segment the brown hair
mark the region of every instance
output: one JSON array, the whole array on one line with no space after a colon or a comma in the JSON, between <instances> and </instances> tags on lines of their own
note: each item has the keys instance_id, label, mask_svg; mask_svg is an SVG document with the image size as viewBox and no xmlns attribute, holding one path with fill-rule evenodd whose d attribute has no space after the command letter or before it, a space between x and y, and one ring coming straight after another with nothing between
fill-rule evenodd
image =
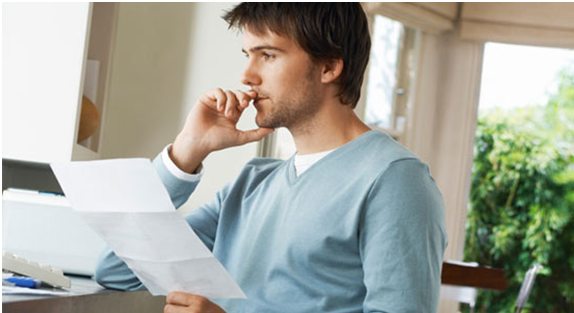
<instances>
[{"instance_id":1,"label":"brown hair","mask_svg":"<svg viewBox=\"0 0 574 313\"><path fill-rule=\"evenodd\" d=\"M229 28L243 29L247 27L249 31L259 34L263 34L268 30L282 36L290 38L304 50L315 61L339 59L343 59L343 70L336 83L340 86L340 91L337 95L342 103L350 105L354 108L359 100L364 73L368 62L371 44L366 15L359 3L242 3L225 13L223 19L229 24Z\"/></svg>"}]
</instances>

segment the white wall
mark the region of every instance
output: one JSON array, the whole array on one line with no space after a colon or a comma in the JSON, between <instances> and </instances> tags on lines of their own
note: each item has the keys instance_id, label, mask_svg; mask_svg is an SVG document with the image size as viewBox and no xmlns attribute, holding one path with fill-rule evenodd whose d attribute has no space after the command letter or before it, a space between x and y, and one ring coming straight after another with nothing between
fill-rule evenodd
<instances>
[{"instance_id":1,"label":"white wall","mask_svg":"<svg viewBox=\"0 0 574 313\"><path fill-rule=\"evenodd\" d=\"M3 158L36 162L61 162L71 160L75 137L77 121L79 116L78 103L81 99L82 66L90 8L89 3L5 3L2 13L3 61L2 103Z\"/></svg>"},{"instance_id":2,"label":"white wall","mask_svg":"<svg viewBox=\"0 0 574 313\"><path fill-rule=\"evenodd\" d=\"M105 126L102 152L103 158L136 157L154 158L165 146L173 140L181 128L189 111L199 96L204 92L217 87L232 89L244 88L238 81L246 61L241 52L242 36L227 28L227 24L219 17L234 4L201 3L121 3L119 13L108 106L105 115ZM257 143L217 152L209 156L204 163L205 175L190 201L182 208L184 212L209 201L224 184L235 179L244 164L257 154ZM240 129L255 128L255 111L251 108L246 111L239 124Z\"/></svg>"}]
</instances>

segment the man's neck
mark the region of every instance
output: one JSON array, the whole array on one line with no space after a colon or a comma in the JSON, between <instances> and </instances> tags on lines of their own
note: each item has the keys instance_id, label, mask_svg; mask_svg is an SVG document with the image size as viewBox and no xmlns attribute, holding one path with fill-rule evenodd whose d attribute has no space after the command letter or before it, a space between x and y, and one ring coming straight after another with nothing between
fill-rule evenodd
<instances>
[{"instance_id":1,"label":"man's neck","mask_svg":"<svg viewBox=\"0 0 574 313\"><path fill-rule=\"evenodd\" d=\"M306 124L293 129L289 129L294 139L298 154L302 155L321 152L335 149L351 141L371 129L361 121L350 107L345 107L337 103L332 103L328 105L338 105L341 107L335 107L323 106L323 109L318 112L317 115Z\"/></svg>"}]
</instances>

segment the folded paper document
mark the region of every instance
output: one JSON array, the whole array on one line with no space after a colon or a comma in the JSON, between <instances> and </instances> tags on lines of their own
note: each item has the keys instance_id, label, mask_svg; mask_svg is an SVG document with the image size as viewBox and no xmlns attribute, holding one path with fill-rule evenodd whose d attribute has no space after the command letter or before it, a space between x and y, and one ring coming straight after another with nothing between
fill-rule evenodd
<instances>
[{"instance_id":1,"label":"folded paper document","mask_svg":"<svg viewBox=\"0 0 574 313\"><path fill-rule=\"evenodd\" d=\"M168 194L159 177L148 159L116 159L95 161L59 163L51 164L52 168L73 209L77 211L94 230L130 268L153 295L166 295L172 291L181 291L200 295L210 298L245 298L244 293L225 269L193 231L183 217L176 212Z\"/></svg>"}]
</instances>

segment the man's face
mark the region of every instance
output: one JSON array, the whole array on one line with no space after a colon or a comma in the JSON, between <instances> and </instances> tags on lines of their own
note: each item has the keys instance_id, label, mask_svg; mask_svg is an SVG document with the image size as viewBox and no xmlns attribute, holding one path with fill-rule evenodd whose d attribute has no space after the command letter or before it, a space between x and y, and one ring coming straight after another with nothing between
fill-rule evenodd
<instances>
[{"instance_id":1,"label":"man's face","mask_svg":"<svg viewBox=\"0 0 574 313\"><path fill-rule=\"evenodd\" d=\"M243 84L248 85L259 94L254 103L257 110L256 122L259 127L286 127L290 129L303 125L314 116L319 109L321 96L320 69L312 63L310 57L298 46L292 40L269 31L264 35L257 35L246 29L243 38L243 51L248 58L248 63L241 80Z\"/></svg>"}]
</instances>

